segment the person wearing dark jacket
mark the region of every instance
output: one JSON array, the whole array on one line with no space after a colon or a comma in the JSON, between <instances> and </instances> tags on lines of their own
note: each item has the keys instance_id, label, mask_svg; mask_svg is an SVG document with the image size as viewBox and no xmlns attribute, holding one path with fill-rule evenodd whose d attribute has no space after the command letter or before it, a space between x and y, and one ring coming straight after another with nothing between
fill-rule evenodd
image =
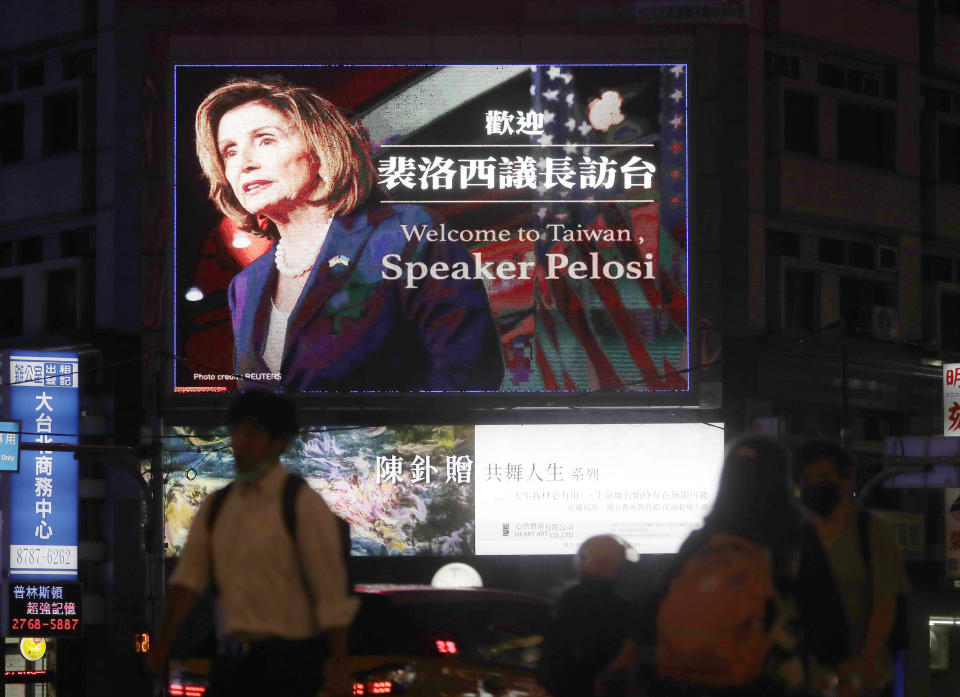
<instances>
[{"instance_id":1,"label":"person wearing dark jacket","mask_svg":"<svg viewBox=\"0 0 960 697\"><path fill-rule=\"evenodd\" d=\"M617 586L623 577L626 563L626 549L621 541L609 534L588 538L579 548L576 559L581 577L579 582L567 590L558 600L553 621L545 634L543 653L538 669L538 680L555 697L582 697L593 694L593 686L597 676L616 654L627 635L631 604L616 594Z\"/></svg>"}]
</instances>

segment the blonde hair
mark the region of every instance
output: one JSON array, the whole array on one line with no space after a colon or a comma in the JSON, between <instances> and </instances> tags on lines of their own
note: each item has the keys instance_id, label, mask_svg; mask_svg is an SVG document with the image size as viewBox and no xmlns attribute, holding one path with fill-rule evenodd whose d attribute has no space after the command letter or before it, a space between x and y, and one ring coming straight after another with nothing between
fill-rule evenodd
<instances>
[{"instance_id":1,"label":"blonde hair","mask_svg":"<svg viewBox=\"0 0 960 697\"><path fill-rule=\"evenodd\" d=\"M264 223L241 206L226 178L222 158L217 145L217 129L224 114L234 108L250 102L263 102L288 117L293 123L318 162L322 162L327 169L328 177L315 205L327 205L333 215L349 213L366 199L375 184L374 170L369 151L369 143L359 123L351 124L337 108L311 88L291 86L280 81L265 81L237 77L210 92L197 109L195 122L196 150L201 167L209 185L209 197L225 215L231 218L244 230L273 239L280 237L275 227L271 222Z\"/></svg>"}]
</instances>

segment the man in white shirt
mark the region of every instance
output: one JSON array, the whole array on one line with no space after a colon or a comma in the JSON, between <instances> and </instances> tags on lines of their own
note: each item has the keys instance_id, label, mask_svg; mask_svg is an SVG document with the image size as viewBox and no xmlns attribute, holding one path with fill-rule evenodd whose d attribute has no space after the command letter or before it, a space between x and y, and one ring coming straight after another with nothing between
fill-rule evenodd
<instances>
[{"instance_id":1,"label":"man in white shirt","mask_svg":"<svg viewBox=\"0 0 960 697\"><path fill-rule=\"evenodd\" d=\"M166 605L147 664L158 673L166 663L169 641L211 579L218 590L220 648L213 670L208 696L257 694L314 695L321 686L324 659L330 655L327 689L333 695L350 695L352 683L347 662L346 634L359 602L349 595L338 522L319 494L301 485L294 500L295 538L284 524L283 505L284 488L288 473L278 459L298 430L293 406L287 399L271 393L254 391L242 394L231 407L228 417L237 477L210 520L215 496L210 494L199 507L177 566L169 579Z\"/></svg>"}]
</instances>

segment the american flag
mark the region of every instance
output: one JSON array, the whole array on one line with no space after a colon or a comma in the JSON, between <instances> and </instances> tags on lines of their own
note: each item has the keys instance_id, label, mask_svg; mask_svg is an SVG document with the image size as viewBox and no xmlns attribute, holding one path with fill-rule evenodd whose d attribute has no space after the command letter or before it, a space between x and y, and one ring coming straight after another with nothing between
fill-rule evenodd
<instances>
[{"instance_id":1,"label":"american flag","mask_svg":"<svg viewBox=\"0 0 960 697\"><path fill-rule=\"evenodd\" d=\"M565 228L605 229L632 228L633 242L559 242L540 240L535 254L542 269L547 252L565 253L571 262L587 260L591 251L600 255L601 263L652 260L656 271L654 280L592 278L577 280L565 275L551 281L540 274L534 293L535 332L528 339L537 374L546 390L686 390L687 350L686 281L686 73L684 65L660 67L659 131L647 132L630 118L602 133L594 129L587 118L587 106L579 94L573 70L566 66L531 67L531 107L544 115L544 135L531 137L544 148L540 161L561 151L575 158L607 156L621 164L638 154L657 163L657 185L651 190L631 189L547 191L541 186L541 199L570 199L570 203L543 203L535 205L535 218L543 227L558 222ZM631 198L655 201L632 204ZM598 201L586 203L593 195Z\"/></svg>"}]
</instances>

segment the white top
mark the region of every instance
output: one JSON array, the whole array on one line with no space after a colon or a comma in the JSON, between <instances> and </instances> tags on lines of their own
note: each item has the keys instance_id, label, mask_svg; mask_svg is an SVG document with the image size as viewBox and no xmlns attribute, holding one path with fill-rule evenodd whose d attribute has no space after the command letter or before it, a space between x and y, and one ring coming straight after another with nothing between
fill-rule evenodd
<instances>
[{"instance_id":1,"label":"white top","mask_svg":"<svg viewBox=\"0 0 960 697\"><path fill-rule=\"evenodd\" d=\"M293 550L293 539L284 525L282 511L282 491L287 473L283 466L274 466L258 482L248 485L234 484L223 503L214 525L212 546L215 559L221 634L228 636L276 636L294 639L311 637L316 628L344 627L350 625L360 602L347 594L347 578L342 555L341 538L336 519L320 495L308 486L300 487L295 504L299 551L315 603L313 611L317 623L311 622L309 602ZM212 496L208 496L200 506L169 584L183 586L200 594L208 584L211 572L208 514Z\"/></svg>"},{"instance_id":2,"label":"white top","mask_svg":"<svg viewBox=\"0 0 960 697\"><path fill-rule=\"evenodd\" d=\"M271 373L280 373L282 359L288 322L291 312L283 312L277 308L276 303L272 302L269 323L264 348L263 359Z\"/></svg>"}]
</instances>

